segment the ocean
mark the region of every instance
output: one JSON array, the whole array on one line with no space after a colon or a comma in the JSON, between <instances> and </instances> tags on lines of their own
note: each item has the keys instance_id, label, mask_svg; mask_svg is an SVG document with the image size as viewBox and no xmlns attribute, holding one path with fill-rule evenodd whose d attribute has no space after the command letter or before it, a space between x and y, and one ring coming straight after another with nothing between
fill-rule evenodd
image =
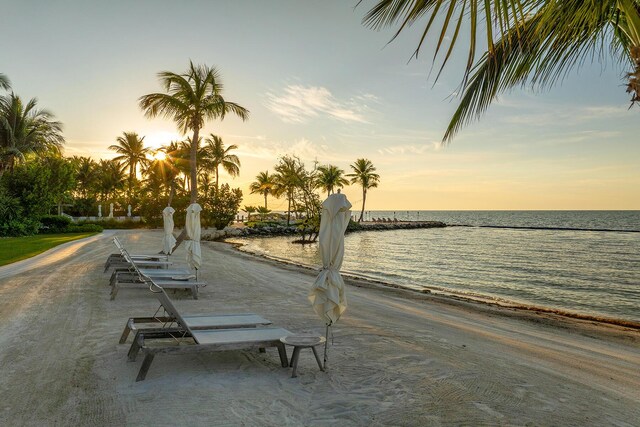
<instances>
[{"instance_id":1,"label":"ocean","mask_svg":"<svg viewBox=\"0 0 640 427\"><path fill-rule=\"evenodd\" d=\"M368 211L365 218L395 218L399 220L441 221L453 226L444 228L361 232L347 234L345 241L345 256L343 271L349 274L418 289L426 288L432 291L555 310L568 313L640 322L640 211ZM318 268L321 264L317 244L305 245L293 244L291 236L279 237L234 239L243 244L242 250Z\"/></svg>"}]
</instances>

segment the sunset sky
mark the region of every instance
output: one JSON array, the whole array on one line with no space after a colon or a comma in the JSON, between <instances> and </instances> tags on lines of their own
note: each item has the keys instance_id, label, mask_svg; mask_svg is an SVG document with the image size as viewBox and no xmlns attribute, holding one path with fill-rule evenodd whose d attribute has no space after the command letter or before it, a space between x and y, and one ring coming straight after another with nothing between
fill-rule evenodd
<instances>
[{"instance_id":1,"label":"sunset sky","mask_svg":"<svg viewBox=\"0 0 640 427\"><path fill-rule=\"evenodd\" d=\"M501 98L481 120L465 128L450 144L442 146L440 141L457 100L449 98L459 85L462 54L452 60L437 83L429 75L433 48L429 45L417 60L409 60L418 40L417 31L409 31L387 46L392 31L376 32L361 25L361 18L375 1L367 1L355 8L357 0L331 1L10 1L0 0L0 72L8 76L16 93L24 98L38 97L39 105L51 111L64 124L65 154L109 158L115 155L107 149L123 131L139 133L154 148L182 137L170 120L144 118L137 101L141 95L161 91L157 78L158 71L184 72L190 61L217 67L223 76L225 98L249 109L252 115L246 123L230 115L222 122L209 122L202 133L221 135L226 144L236 144L242 164L241 175L230 183L243 189L246 204L261 204L262 197L249 195L248 186L260 170L271 170L282 154L297 154L307 163L334 164L348 171L348 165L362 156L372 160L381 176L381 185L367 196L367 209L411 210L478 209L640 209L640 107L629 109L629 96L624 89L624 69L612 62L584 67L547 93L516 90ZM357 209L363 199L357 186L344 190ZM270 202L272 209L285 209L285 199Z\"/></svg>"}]
</instances>

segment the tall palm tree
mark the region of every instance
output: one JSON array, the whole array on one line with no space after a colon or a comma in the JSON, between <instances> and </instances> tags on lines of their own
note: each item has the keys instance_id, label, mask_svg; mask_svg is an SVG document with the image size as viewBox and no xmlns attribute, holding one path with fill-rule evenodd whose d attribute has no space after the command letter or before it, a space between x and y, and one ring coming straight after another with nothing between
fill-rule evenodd
<instances>
[{"instance_id":1,"label":"tall palm tree","mask_svg":"<svg viewBox=\"0 0 640 427\"><path fill-rule=\"evenodd\" d=\"M268 195L273 194L274 188L276 184L276 180L274 175L269 175L269 171L265 171L260 173L256 176L256 180L250 184L249 189L252 194L260 194L264 196L264 202L265 200L264 208L267 209L267 199Z\"/></svg>"},{"instance_id":2,"label":"tall palm tree","mask_svg":"<svg viewBox=\"0 0 640 427\"><path fill-rule=\"evenodd\" d=\"M123 132L123 135L116 138L117 145L112 145L107 148L114 151L120 155L113 158L124 168L128 168L128 193L128 197L131 198L134 180L136 179L137 169L137 165L146 166L148 162L147 156L150 152L149 148L144 146L144 137L139 137L137 133L133 132Z\"/></svg>"},{"instance_id":3,"label":"tall palm tree","mask_svg":"<svg viewBox=\"0 0 640 427\"><path fill-rule=\"evenodd\" d=\"M167 71L160 72L158 76L166 93L154 93L142 96L139 100L140 107L144 112L146 117L153 118L159 116L173 119L183 133L192 132L190 156L191 203L195 203L197 199L197 153L199 141L199 133L207 119L223 119L229 113L233 113L244 121L249 117L249 111L240 105L225 100L222 95L222 85L220 75L217 69L203 65L195 65L190 61L189 69L183 75Z\"/></svg>"},{"instance_id":4,"label":"tall palm tree","mask_svg":"<svg viewBox=\"0 0 640 427\"><path fill-rule=\"evenodd\" d=\"M318 166L318 175L316 179L316 187L327 191L327 196L333 193L335 188L343 188L344 186L349 184L349 181L343 177L344 171L336 166L332 165Z\"/></svg>"},{"instance_id":5,"label":"tall palm tree","mask_svg":"<svg viewBox=\"0 0 640 427\"><path fill-rule=\"evenodd\" d=\"M37 109L37 100L33 98L24 104L20 97L12 93L6 96L0 97L0 177L6 170L12 170L15 163L24 159L27 154L43 155L48 154L60 155L64 140L62 133L62 123L53 120L53 115L47 111Z\"/></svg>"},{"instance_id":6,"label":"tall palm tree","mask_svg":"<svg viewBox=\"0 0 640 427\"><path fill-rule=\"evenodd\" d=\"M399 25L395 36L421 19L425 19L425 26L418 46L414 53L416 57L427 36L435 30L437 35L436 54L449 43L440 71L445 65L458 39L463 22L469 25L471 36L467 62L461 87L462 98L444 136L445 141L451 140L463 125L482 114L498 95L515 87L530 85L535 89L546 89L563 80L573 70L588 62L601 61L605 55L631 70L627 73L627 92L631 94L631 105L640 101L640 0L463 0L446 2L442 0L380 0L364 17L364 23L375 28ZM476 38L481 19L492 24L485 25L488 51L476 62ZM447 30L454 27L453 36L445 37Z\"/></svg>"},{"instance_id":7,"label":"tall palm tree","mask_svg":"<svg viewBox=\"0 0 640 427\"><path fill-rule=\"evenodd\" d=\"M351 178L351 184L358 184L362 186L363 192L362 210L358 222L361 222L363 218L365 207L367 191L368 189L377 187L380 179L379 175L375 173L376 169L370 160L362 158L357 160L350 166L353 171L353 173L345 175Z\"/></svg>"},{"instance_id":8,"label":"tall palm tree","mask_svg":"<svg viewBox=\"0 0 640 427\"><path fill-rule=\"evenodd\" d=\"M215 187L217 191L219 187L219 171L220 165L231 177L239 176L241 163L237 155L229 153L233 150L237 150L238 146L233 144L225 148L225 146L221 138L211 133L208 138L204 139L206 144L203 149L204 156L203 161L207 167L215 170Z\"/></svg>"}]
</instances>

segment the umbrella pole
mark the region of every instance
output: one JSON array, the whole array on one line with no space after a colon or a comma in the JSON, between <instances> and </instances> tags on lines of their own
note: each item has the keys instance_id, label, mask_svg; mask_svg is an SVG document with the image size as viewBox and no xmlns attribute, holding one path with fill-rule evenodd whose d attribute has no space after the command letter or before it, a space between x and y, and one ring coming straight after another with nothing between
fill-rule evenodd
<instances>
[{"instance_id":1,"label":"umbrella pole","mask_svg":"<svg viewBox=\"0 0 640 427\"><path fill-rule=\"evenodd\" d=\"M326 326L325 339L324 357L323 364L323 368L326 372L327 362L327 349L329 338L329 330L330 324L327 324Z\"/></svg>"}]
</instances>

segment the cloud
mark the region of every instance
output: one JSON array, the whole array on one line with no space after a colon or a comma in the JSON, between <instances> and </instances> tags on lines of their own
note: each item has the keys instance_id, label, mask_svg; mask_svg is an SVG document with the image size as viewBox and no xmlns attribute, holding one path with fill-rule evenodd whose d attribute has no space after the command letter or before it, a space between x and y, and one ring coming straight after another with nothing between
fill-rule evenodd
<instances>
[{"instance_id":1,"label":"cloud","mask_svg":"<svg viewBox=\"0 0 640 427\"><path fill-rule=\"evenodd\" d=\"M351 122L368 123L362 114L367 105L359 105L355 98L346 103L336 99L327 88L322 87L295 85L288 85L284 90L284 94L278 95L271 93L267 93L266 107L280 117L283 121L291 123L303 123L311 118L322 117L328 117L345 122ZM372 97L372 94L366 94L361 97ZM366 98L359 98L360 103ZM374 101L373 97L368 101Z\"/></svg>"},{"instance_id":2,"label":"cloud","mask_svg":"<svg viewBox=\"0 0 640 427\"><path fill-rule=\"evenodd\" d=\"M378 150L378 153L382 155L421 155L427 152L437 151L442 148L442 143L435 141L431 142L420 145L414 145L410 144L402 145L397 145L385 147Z\"/></svg>"},{"instance_id":3,"label":"cloud","mask_svg":"<svg viewBox=\"0 0 640 427\"><path fill-rule=\"evenodd\" d=\"M574 125L586 123L591 123L595 121L621 117L628 113L628 108L624 106L600 105L602 106L586 106L580 107L560 106L551 111L539 111L543 108L549 110L548 106L529 108L530 113L507 116L502 119L504 123L521 125L536 126L549 126L556 125L561 126ZM517 104L510 105L506 104L502 105L510 107Z\"/></svg>"},{"instance_id":4,"label":"cloud","mask_svg":"<svg viewBox=\"0 0 640 427\"><path fill-rule=\"evenodd\" d=\"M344 156L331 150L328 145L316 143L303 137L293 141L245 141L239 149L238 154L242 156L264 159L269 159L274 160L284 155L295 155L299 157L304 161L310 161L317 160L321 162L334 161L340 161Z\"/></svg>"}]
</instances>

